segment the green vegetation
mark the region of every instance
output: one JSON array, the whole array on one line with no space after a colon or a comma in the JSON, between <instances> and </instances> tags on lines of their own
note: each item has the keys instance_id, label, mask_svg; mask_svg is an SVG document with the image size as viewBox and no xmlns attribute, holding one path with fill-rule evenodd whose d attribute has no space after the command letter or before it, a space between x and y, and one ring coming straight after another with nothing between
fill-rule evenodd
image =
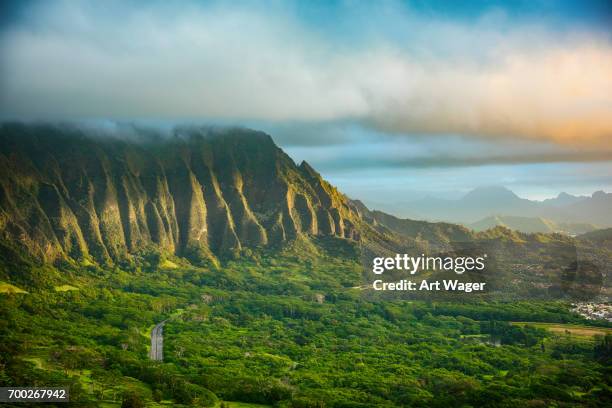
<instances>
[{"instance_id":1,"label":"green vegetation","mask_svg":"<svg viewBox=\"0 0 612 408\"><path fill-rule=\"evenodd\" d=\"M600 327L595 327L583 325L571 324L548 323L534 322L515 322L512 324L523 326L527 326L527 325L539 328L545 329L559 335L568 336L575 336L580 338L593 340L598 336L612 335L612 328Z\"/></svg>"},{"instance_id":2,"label":"green vegetation","mask_svg":"<svg viewBox=\"0 0 612 408\"><path fill-rule=\"evenodd\" d=\"M473 296L458 303L451 301L380 300L367 290L354 289L361 281L362 267L353 260L355 248L346 240L297 241L278 252L252 251L249 257L226 262L218 269L189 266L183 261L175 268L148 267L129 270L68 265L44 275L35 274L39 267L32 264L23 270L21 286L28 288L29 296L6 292L1 298L1 385L69 385L72 397L79 405L122 406L169 406L174 404L227 407L277 406L281 407L504 406L548 405L569 406L605 406L610 402L609 363L611 336L564 335L550 330L561 327L589 329L588 322L571 313L564 302L497 302ZM147 357L150 326L169 318L164 330L164 363L151 362ZM72 282L81 289L58 291L62 280ZM593 331L606 332L608 327L592 327ZM37 276L37 285L25 285Z\"/></svg>"},{"instance_id":3,"label":"green vegetation","mask_svg":"<svg viewBox=\"0 0 612 408\"><path fill-rule=\"evenodd\" d=\"M15 294L27 294L28 292L18 287L13 285L6 282L1 282L0 280L0 293Z\"/></svg>"},{"instance_id":4,"label":"green vegetation","mask_svg":"<svg viewBox=\"0 0 612 408\"><path fill-rule=\"evenodd\" d=\"M64 285L55 286L55 291L59 292L74 291L78 291L79 289L71 285L66 284Z\"/></svg>"},{"instance_id":5,"label":"green vegetation","mask_svg":"<svg viewBox=\"0 0 612 408\"><path fill-rule=\"evenodd\" d=\"M170 138L134 128L125 138L91 136L74 126L5 124L0 131L0 259L0 386L66 386L74 406L131 407L203 406L230 407L342 408L411 406L432 407L610 406L612 340L607 323L588 321L570 311L569 301L607 296L612 256L608 231L593 233L575 239L563 234L526 234L499 227L478 233L454 224L406 220L370 210L340 193L305 162L298 166L263 133L237 129L176 128ZM467 256L488 255L486 271L461 275L466 282L487 282L487 291L471 295L379 293L369 290L371 258L397 253ZM149 360L151 328L164 320L164 362ZM417 278L442 279L445 272L424 271ZM398 271L386 271L381 278L389 281L405 277ZM571 335L554 330L565 327Z\"/></svg>"},{"instance_id":6,"label":"green vegetation","mask_svg":"<svg viewBox=\"0 0 612 408\"><path fill-rule=\"evenodd\" d=\"M160 268L165 269L174 269L178 268L178 265L175 263L171 261L166 259L167 260L163 260L159 265Z\"/></svg>"}]
</instances>

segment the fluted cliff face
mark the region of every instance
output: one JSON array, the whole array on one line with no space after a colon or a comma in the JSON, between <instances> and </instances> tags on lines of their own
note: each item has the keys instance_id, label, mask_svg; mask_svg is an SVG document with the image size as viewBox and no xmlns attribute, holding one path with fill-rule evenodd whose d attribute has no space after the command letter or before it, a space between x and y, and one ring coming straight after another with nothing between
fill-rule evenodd
<instances>
[{"instance_id":1,"label":"fluted cliff face","mask_svg":"<svg viewBox=\"0 0 612 408\"><path fill-rule=\"evenodd\" d=\"M264 133L241 129L212 130L205 128L178 128L166 134L128 128L110 133L65 126L5 124L0 127L0 237L47 261L68 257L110 263L128 258L133 254L153 249L197 259L230 253L245 247L269 246L293 239L300 234L329 235L358 240L359 214L346 198L324 180L306 162L298 166Z\"/></svg>"}]
</instances>

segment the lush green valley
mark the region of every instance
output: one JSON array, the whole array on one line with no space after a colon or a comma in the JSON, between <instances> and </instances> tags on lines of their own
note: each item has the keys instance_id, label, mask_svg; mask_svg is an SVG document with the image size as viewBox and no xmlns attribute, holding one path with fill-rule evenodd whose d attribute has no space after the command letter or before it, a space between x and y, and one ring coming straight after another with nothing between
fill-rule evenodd
<instances>
[{"instance_id":1,"label":"lush green valley","mask_svg":"<svg viewBox=\"0 0 612 408\"><path fill-rule=\"evenodd\" d=\"M125 270L65 263L60 269L4 259L3 267L19 269L21 278L12 282L29 293L1 294L2 313L2 385L69 385L74 405L120 406L123 401L137 407L141 401L149 406L182 404L212 406L228 401L292 407L454 406L605 406L610 403L610 338L563 335L529 325L511 325L513 321L585 323L583 319L570 313L567 302L493 302L467 296L462 303L377 299L354 287L361 281L362 266L345 255L356 250L348 241L337 239L335 253L329 253L333 241L296 242L276 252L253 252L239 260L223 262L218 268L195 267L178 258L149 257L140 268ZM148 332L153 324L166 318L164 362L153 362L147 358Z\"/></svg>"},{"instance_id":2,"label":"lush green valley","mask_svg":"<svg viewBox=\"0 0 612 408\"><path fill-rule=\"evenodd\" d=\"M73 406L205 406L246 407L254 405L302 408L431 406L610 406L611 325L604 320L587 320L571 310L573 301L609 301L611 257L609 231L598 231L576 238L560 234L526 234L499 227L478 233L458 225L401 219L370 209L340 193L305 162L298 166L265 134L242 129L178 128L166 135L131 127L125 135L102 135L67 126L4 124L0 134L0 386L61 386L69 388ZM381 293L372 290L372 259L402 254L460 257L488 255L486 270L460 275L465 282L487 282L487 290L481 293ZM152 327L163 321L163 362L149 359ZM459 278L453 271L422 270L414 279ZM381 277L388 281L405 278L406 271L389 270Z\"/></svg>"}]
</instances>

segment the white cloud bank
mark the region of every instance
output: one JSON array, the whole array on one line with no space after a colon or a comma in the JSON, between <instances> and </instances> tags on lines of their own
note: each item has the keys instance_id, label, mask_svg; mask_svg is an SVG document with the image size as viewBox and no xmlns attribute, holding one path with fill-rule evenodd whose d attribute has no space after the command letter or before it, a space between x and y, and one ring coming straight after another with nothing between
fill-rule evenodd
<instances>
[{"instance_id":1,"label":"white cloud bank","mask_svg":"<svg viewBox=\"0 0 612 408\"><path fill-rule=\"evenodd\" d=\"M301 21L289 7L277 6L267 10L246 6L201 6L180 4L182 8L159 4L140 8L124 7L117 3L39 2L27 14L25 20L6 29L0 40L0 113L6 117L47 118L109 117L114 118L237 118L282 121L286 120L315 121L356 119L385 130L400 133L457 133L482 136L535 138L570 144L609 145L612 140L612 46L608 38L591 33L558 33L531 25L511 26L503 16L491 15L470 26L446 21L422 20L408 11L390 6L376 12L393 14L392 24L406 35L390 37L383 25L363 26L363 35L354 40L332 37Z\"/></svg>"}]
</instances>

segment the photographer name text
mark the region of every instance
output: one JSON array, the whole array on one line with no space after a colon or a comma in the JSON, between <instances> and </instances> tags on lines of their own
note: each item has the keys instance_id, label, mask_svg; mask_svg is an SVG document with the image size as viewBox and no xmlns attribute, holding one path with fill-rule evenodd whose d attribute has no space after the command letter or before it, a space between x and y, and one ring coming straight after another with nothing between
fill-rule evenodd
<instances>
[{"instance_id":1,"label":"photographer name text","mask_svg":"<svg viewBox=\"0 0 612 408\"><path fill-rule=\"evenodd\" d=\"M391 270L408 272L411 276L420 271L453 271L459 275L471 271L480 272L485 269L486 254L478 257L435 257L422 255L414 257L407 254L398 254L389 258L378 257L373 259L372 270L373 274L380 275ZM464 282L455 279L435 280L416 280L404 279L394 282L386 282L381 279L377 279L372 284L373 289L377 291L448 291L470 293L484 291L486 282Z\"/></svg>"},{"instance_id":2,"label":"photographer name text","mask_svg":"<svg viewBox=\"0 0 612 408\"><path fill-rule=\"evenodd\" d=\"M396 282L385 282L381 280L375 280L372 285L374 290L381 291L452 291L469 293L474 292L483 291L486 284L485 282L461 282L457 280L446 280L426 281L428 280L414 281L404 279Z\"/></svg>"}]
</instances>

